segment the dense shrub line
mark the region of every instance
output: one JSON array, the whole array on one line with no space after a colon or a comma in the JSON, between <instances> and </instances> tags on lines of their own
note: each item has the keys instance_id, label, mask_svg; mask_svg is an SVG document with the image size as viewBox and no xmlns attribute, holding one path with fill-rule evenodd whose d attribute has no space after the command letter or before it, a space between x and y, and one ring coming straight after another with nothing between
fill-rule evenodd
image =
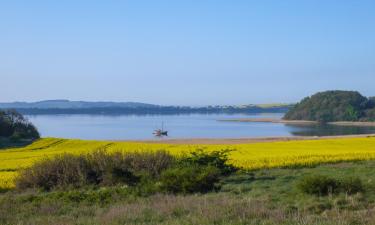
<instances>
[{"instance_id":1,"label":"dense shrub line","mask_svg":"<svg viewBox=\"0 0 375 225\"><path fill-rule=\"evenodd\" d=\"M353 194L361 192L365 190L364 186L362 182L359 178L352 177L342 178L335 178L327 176L321 175L310 175L312 176L307 176L301 179L298 184L298 188L303 192L309 194L322 196L323 195L343 193L348 194Z\"/></svg>"},{"instance_id":2,"label":"dense shrub line","mask_svg":"<svg viewBox=\"0 0 375 225\"><path fill-rule=\"evenodd\" d=\"M182 157L177 157L172 155L165 151L135 152L123 152L119 151L110 153L104 150L97 150L90 153L78 155L70 154L64 154L45 159L35 163L31 167L21 170L16 180L16 187L20 189L35 188L49 191L53 189L66 188L78 188L86 186L103 186L126 185L130 187L134 187L142 192L192 193L197 192L206 192L218 189L221 177L226 176L234 172L236 168L229 164L227 155L228 150L208 152L202 150L198 150Z\"/></svg>"}]
</instances>

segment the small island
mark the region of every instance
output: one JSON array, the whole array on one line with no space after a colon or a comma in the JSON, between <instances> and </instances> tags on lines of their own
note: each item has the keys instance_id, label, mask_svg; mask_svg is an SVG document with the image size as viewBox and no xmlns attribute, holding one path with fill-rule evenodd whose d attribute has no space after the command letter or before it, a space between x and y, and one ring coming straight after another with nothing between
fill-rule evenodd
<instances>
[{"instance_id":1,"label":"small island","mask_svg":"<svg viewBox=\"0 0 375 225\"><path fill-rule=\"evenodd\" d=\"M315 94L310 97L307 97L290 109L285 115L283 119L286 120L300 120L322 122L335 122L339 121L354 122L375 122L375 97L368 98L363 96L358 92L354 91L326 91L324 92L320 92Z\"/></svg>"},{"instance_id":2,"label":"small island","mask_svg":"<svg viewBox=\"0 0 375 225\"><path fill-rule=\"evenodd\" d=\"M321 123L324 124L346 126L375 126L375 97L365 97L358 92L354 91L344 91L336 90L334 91L330 91L320 92L305 98L301 101L293 106L281 119L275 118L248 118L238 119L222 120L220 121L243 122L265 122L304 125Z\"/></svg>"}]
</instances>

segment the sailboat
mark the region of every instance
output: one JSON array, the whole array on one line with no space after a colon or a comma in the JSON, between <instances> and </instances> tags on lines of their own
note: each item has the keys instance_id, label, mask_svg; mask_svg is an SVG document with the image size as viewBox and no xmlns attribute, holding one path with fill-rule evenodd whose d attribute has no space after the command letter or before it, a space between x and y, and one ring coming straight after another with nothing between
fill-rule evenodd
<instances>
[{"instance_id":1,"label":"sailboat","mask_svg":"<svg viewBox=\"0 0 375 225\"><path fill-rule=\"evenodd\" d=\"M163 128L154 130L153 134L158 137L167 136L168 136L168 131L164 130L164 122L162 122L162 127Z\"/></svg>"}]
</instances>

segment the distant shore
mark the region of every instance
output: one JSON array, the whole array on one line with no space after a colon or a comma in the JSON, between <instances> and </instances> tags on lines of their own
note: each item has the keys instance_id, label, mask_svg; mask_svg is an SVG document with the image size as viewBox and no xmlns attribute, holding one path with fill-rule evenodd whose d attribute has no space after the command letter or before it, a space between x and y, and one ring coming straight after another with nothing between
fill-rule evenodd
<instances>
[{"instance_id":1,"label":"distant shore","mask_svg":"<svg viewBox=\"0 0 375 225\"><path fill-rule=\"evenodd\" d=\"M315 121L299 120L286 120L274 118L242 118L240 119L229 119L219 120L217 121L230 122L257 122L278 123L289 124L302 125L317 124L319 123ZM375 122L362 122L342 121L339 121L335 122L328 122L327 124L331 125L344 126L368 126L375 127Z\"/></svg>"},{"instance_id":2,"label":"distant shore","mask_svg":"<svg viewBox=\"0 0 375 225\"><path fill-rule=\"evenodd\" d=\"M334 139L358 138L375 138L375 134L360 134L358 135L349 135L327 136L300 136L270 137L248 138L201 138L171 139L165 138L167 139L151 140L131 140L128 142L147 143L151 143L172 144L189 144L193 145L196 144L212 144L223 145L244 144L249 143L272 142L283 142L287 141L310 140Z\"/></svg>"}]
</instances>

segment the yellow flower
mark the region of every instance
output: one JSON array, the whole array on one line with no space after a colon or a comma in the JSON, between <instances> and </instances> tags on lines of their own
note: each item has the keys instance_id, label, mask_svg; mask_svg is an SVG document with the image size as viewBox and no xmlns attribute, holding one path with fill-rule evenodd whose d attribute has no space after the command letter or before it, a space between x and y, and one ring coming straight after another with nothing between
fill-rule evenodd
<instances>
[{"instance_id":1,"label":"yellow flower","mask_svg":"<svg viewBox=\"0 0 375 225\"><path fill-rule=\"evenodd\" d=\"M103 141L89 141L69 139L47 138L43 138L26 147L19 148L5 149L0 151L0 187L14 187L13 179L17 174L17 170L32 165L35 161L58 154L65 153L79 154L98 149L106 149L109 151L152 151L164 149L175 155L185 154L198 148L208 151L224 149L234 149L230 153L229 157L233 164L244 169L255 169L281 167L308 166L324 163L331 163L344 161L367 160L371 160L375 159L375 138L355 138L337 139L309 140L243 144L227 145L200 145L145 143L125 142Z\"/></svg>"}]
</instances>

